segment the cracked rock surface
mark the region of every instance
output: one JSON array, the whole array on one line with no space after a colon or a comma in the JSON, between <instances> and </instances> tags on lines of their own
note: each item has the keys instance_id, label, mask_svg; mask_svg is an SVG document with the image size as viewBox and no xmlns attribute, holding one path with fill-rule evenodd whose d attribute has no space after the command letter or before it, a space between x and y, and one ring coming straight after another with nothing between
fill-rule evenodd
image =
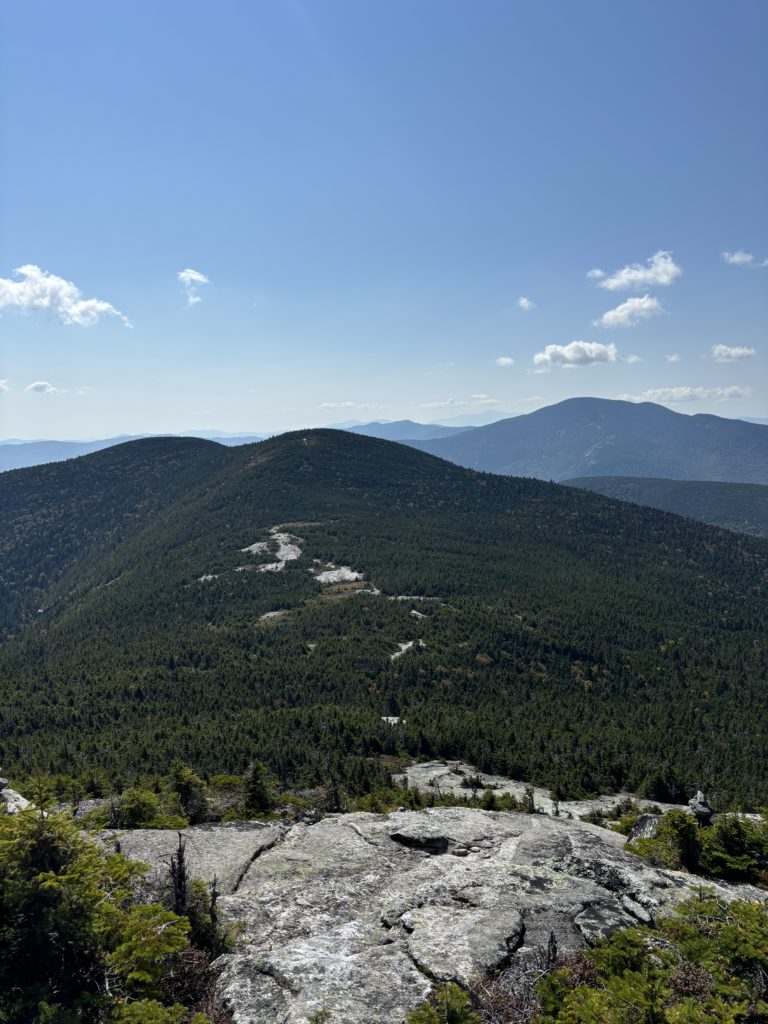
<instances>
[{"instance_id":1,"label":"cracked rock surface","mask_svg":"<svg viewBox=\"0 0 768 1024\"><path fill-rule=\"evenodd\" d=\"M199 825L179 831L150 829L114 830L103 833L102 838L106 845L121 852L129 859L146 863L158 874L167 871L171 856L176 853L180 835L184 843L187 864L191 878L200 878L209 884L216 875L219 890L226 895L236 890L252 861L279 840L284 831L282 826L251 822L238 822L221 825Z\"/></svg>"},{"instance_id":2,"label":"cracked rock surface","mask_svg":"<svg viewBox=\"0 0 768 1024\"><path fill-rule=\"evenodd\" d=\"M637 922L648 923L692 892L698 880L684 874L653 868L623 849L624 837L585 823L553 817L450 807L379 815L364 813L328 816L315 824L218 826L187 829L188 851L197 871L234 880L218 904L223 918L239 923L243 933L236 951L220 958L219 994L239 1024L305 1024L311 1015L325 1008L334 1024L400 1024L438 981L454 980L466 984L473 976L501 967L523 965L554 933L560 952L575 949ZM176 833L123 833L123 852L150 862L168 839L164 862L175 847ZM714 886L724 899L764 896L749 886Z\"/></svg>"}]
</instances>

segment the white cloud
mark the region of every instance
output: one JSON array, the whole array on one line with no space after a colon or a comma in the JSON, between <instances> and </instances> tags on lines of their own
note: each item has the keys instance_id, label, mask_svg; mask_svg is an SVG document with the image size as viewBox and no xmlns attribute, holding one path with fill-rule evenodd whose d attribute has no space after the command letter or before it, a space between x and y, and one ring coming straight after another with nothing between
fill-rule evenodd
<instances>
[{"instance_id":1,"label":"white cloud","mask_svg":"<svg viewBox=\"0 0 768 1024\"><path fill-rule=\"evenodd\" d=\"M507 356L499 356L495 361L497 366L504 368L514 365L514 358Z\"/></svg>"},{"instance_id":2,"label":"white cloud","mask_svg":"<svg viewBox=\"0 0 768 1024\"><path fill-rule=\"evenodd\" d=\"M612 291L637 289L649 286L668 286L683 273L681 269L673 260L671 252L660 250L647 260L645 264L636 263L627 265L610 275L596 268L588 272L588 278L598 281L599 287Z\"/></svg>"},{"instance_id":3,"label":"white cloud","mask_svg":"<svg viewBox=\"0 0 768 1024\"><path fill-rule=\"evenodd\" d=\"M719 362L729 362L736 361L748 358L756 354L756 349L743 346L730 346L723 344L718 344L711 347L711 354L714 361Z\"/></svg>"},{"instance_id":4,"label":"white cloud","mask_svg":"<svg viewBox=\"0 0 768 1024\"><path fill-rule=\"evenodd\" d=\"M44 394L58 392L57 388L48 382L44 381L38 381L32 383L25 388L27 392Z\"/></svg>"},{"instance_id":5,"label":"white cloud","mask_svg":"<svg viewBox=\"0 0 768 1024\"><path fill-rule=\"evenodd\" d=\"M571 367L590 365L597 363L616 362L619 358L619 354L614 343L606 344L576 340L564 346L555 344L547 345L543 352L536 353L533 358L534 365L544 368L554 366Z\"/></svg>"},{"instance_id":6,"label":"white cloud","mask_svg":"<svg viewBox=\"0 0 768 1024\"><path fill-rule=\"evenodd\" d=\"M517 301L517 306L524 311L529 312L536 308L536 304L529 298L524 296L520 296Z\"/></svg>"},{"instance_id":7,"label":"white cloud","mask_svg":"<svg viewBox=\"0 0 768 1024\"><path fill-rule=\"evenodd\" d=\"M732 252L726 251L722 252L722 259L727 263L732 265L743 266L751 265L754 261L754 256L741 249Z\"/></svg>"},{"instance_id":8,"label":"white cloud","mask_svg":"<svg viewBox=\"0 0 768 1024\"><path fill-rule=\"evenodd\" d=\"M64 325L89 326L98 323L101 316L115 316L128 327L132 326L127 318L108 302L96 299L82 299L80 290L71 282L42 270L38 266L29 264L18 268L14 272L21 280L0 278L0 309L17 308L23 312L46 311L54 313Z\"/></svg>"},{"instance_id":9,"label":"white cloud","mask_svg":"<svg viewBox=\"0 0 768 1024\"><path fill-rule=\"evenodd\" d=\"M732 252L726 251L722 252L722 259L728 264L743 267L755 268L762 267L768 267L768 258L761 261L755 261L754 255L741 249Z\"/></svg>"},{"instance_id":10,"label":"white cloud","mask_svg":"<svg viewBox=\"0 0 768 1024\"><path fill-rule=\"evenodd\" d=\"M188 268L177 273L177 278L182 285L184 289L188 306L192 306L201 302L202 299L198 292L199 285L206 285L210 283L209 278L205 275L190 268Z\"/></svg>"},{"instance_id":11,"label":"white cloud","mask_svg":"<svg viewBox=\"0 0 768 1024\"><path fill-rule=\"evenodd\" d=\"M493 398L486 394L475 394L470 396L468 400L457 400L452 398L442 401L427 402L421 404L421 408L430 409L449 408L453 408L473 406L489 406L501 404L499 400Z\"/></svg>"},{"instance_id":12,"label":"white cloud","mask_svg":"<svg viewBox=\"0 0 768 1024\"><path fill-rule=\"evenodd\" d=\"M10 390L10 382L6 379L0 379L0 393L6 392Z\"/></svg>"},{"instance_id":13,"label":"white cloud","mask_svg":"<svg viewBox=\"0 0 768 1024\"><path fill-rule=\"evenodd\" d=\"M618 306L608 311L601 317L593 321L594 325L606 328L625 327L635 326L643 320L665 312L656 298L646 294L645 296L629 298Z\"/></svg>"},{"instance_id":14,"label":"white cloud","mask_svg":"<svg viewBox=\"0 0 768 1024\"><path fill-rule=\"evenodd\" d=\"M679 363L682 357L677 353L664 355L664 359L667 363L672 364Z\"/></svg>"},{"instance_id":15,"label":"white cloud","mask_svg":"<svg viewBox=\"0 0 768 1024\"><path fill-rule=\"evenodd\" d=\"M631 354L623 360L628 364L633 365L639 363L643 361L641 357L640 357L635 354Z\"/></svg>"},{"instance_id":16,"label":"white cloud","mask_svg":"<svg viewBox=\"0 0 768 1024\"><path fill-rule=\"evenodd\" d=\"M386 406L376 403L360 403L348 400L337 402L325 402L320 404L318 408L327 409L343 409L366 410L384 410Z\"/></svg>"},{"instance_id":17,"label":"white cloud","mask_svg":"<svg viewBox=\"0 0 768 1024\"><path fill-rule=\"evenodd\" d=\"M625 394L618 396L622 400L636 402L649 402L678 403L703 400L725 401L730 399L748 397L752 392L753 388L733 385L725 387L697 387L689 386L669 387L648 389L640 395L636 396Z\"/></svg>"}]
</instances>

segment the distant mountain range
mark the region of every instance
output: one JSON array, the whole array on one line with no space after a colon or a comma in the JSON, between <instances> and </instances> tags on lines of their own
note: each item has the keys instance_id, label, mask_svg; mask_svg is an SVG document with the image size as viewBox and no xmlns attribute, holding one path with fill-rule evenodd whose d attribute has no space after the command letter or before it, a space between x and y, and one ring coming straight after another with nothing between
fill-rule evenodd
<instances>
[{"instance_id":1,"label":"distant mountain range","mask_svg":"<svg viewBox=\"0 0 768 1024\"><path fill-rule=\"evenodd\" d=\"M562 481L583 476L630 476L768 484L768 427L761 425L709 415L684 415L652 403L637 403L591 398L575 398L526 414L478 428L451 437L412 442L415 447L466 467L501 474Z\"/></svg>"},{"instance_id":2,"label":"distant mountain range","mask_svg":"<svg viewBox=\"0 0 768 1024\"><path fill-rule=\"evenodd\" d=\"M353 426L346 428L351 432L380 439L408 443L412 441L430 440L447 437L466 432L475 428L467 426L446 426L438 424L423 424L408 420L387 422L379 421Z\"/></svg>"},{"instance_id":3,"label":"distant mountain range","mask_svg":"<svg viewBox=\"0 0 768 1024\"><path fill-rule=\"evenodd\" d=\"M168 436L143 434L141 435L123 435L110 438L90 441L26 440L15 439L0 443L0 472L57 462L86 455L130 441L153 436ZM174 436L197 437L208 440L214 440L226 446L232 446L257 442L263 439L264 435L244 434L230 434L216 430L205 432L186 431Z\"/></svg>"},{"instance_id":4,"label":"distant mountain range","mask_svg":"<svg viewBox=\"0 0 768 1024\"><path fill-rule=\"evenodd\" d=\"M768 537L768 485L703 481L688 481L633 477L604 476L577 478L564 483L617 499L664 510L743 533Z\"/></svg>"},{"instance_id":5,"label":"distant mountain range","mask_svg":"<svg viewBox=\"0 0 768 1024\"><path fill-rule=\"evenodd\" d=\"M457 422L423 424L408 420L345 423L342 428L351 433L404 443L469 468L508 475L563 481L578 477L615 476L768 484L768 425L708 415L685 415L651 403L636 403L593 398L574 398L536 411L475 427ZM0 444L0 471L32 466L88 454L134 438L126 436L93 441L11 441ZM177 435L199 437L232 446L260 441L264 435L232 434L211 430Z\"/></svg>"}]
</instances>

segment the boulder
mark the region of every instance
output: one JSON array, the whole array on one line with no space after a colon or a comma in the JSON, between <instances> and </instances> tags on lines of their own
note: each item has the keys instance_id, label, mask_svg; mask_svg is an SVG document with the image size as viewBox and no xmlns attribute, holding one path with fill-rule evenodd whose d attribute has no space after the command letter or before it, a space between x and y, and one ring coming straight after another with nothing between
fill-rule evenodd
<instances>
[{"instance_id":1,"label":"boulder","mask_svg":"<svg viewBox=\"0 0 768 1024\"><path fill-rule=\"evenodd\" d=\"M706 826L710 824L713 815L713 811L709 804L703 792L699 790L693 798L688 801L688 807L695 817L699 826Z\"/></svg>"},{"instance_id":2,"label":"boulder","mask_svg":"<svg viewBox=\"0 0 768 1024\"><path fill-rule=\"evenodd\" d=\"M662 815L656 814L641 814L637 819L633 826L628 838L628 842L633 842L638 839L646 839L655 838L658 833L659 827L662 820Z\"/></svg>"}]
</instances>

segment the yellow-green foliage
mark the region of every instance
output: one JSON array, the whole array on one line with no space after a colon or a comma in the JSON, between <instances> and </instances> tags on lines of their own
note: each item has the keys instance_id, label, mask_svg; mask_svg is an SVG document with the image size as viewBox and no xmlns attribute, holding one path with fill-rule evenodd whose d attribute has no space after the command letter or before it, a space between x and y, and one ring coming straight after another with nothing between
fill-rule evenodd
<instances>
[{"instance_id":1,"label":"yellow-green foliage","mask_svg":"<svg viewBox=\"0 0 768 1024\"><path fill-rule=\"evenodd\" d=\"M407 1024L480 1024L480 1017L472 1011L470 999L467 993L455 984L446 984L435 989L427 1001L408 1015Z\"/></svg>"}]
</instances>

